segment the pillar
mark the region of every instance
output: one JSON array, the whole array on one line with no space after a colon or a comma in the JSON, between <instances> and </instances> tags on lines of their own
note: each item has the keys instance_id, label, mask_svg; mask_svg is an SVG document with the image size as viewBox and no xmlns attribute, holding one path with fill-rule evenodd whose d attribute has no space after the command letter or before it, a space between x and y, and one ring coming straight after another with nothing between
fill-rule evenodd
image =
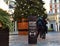
<instances>
[{"instance_id":1,"label":"pillar","mask_svg":"<svg viewBox=\"0 0 60 46\"><path fill-rule=\"evenodd\" d=\"M15 24L15 30L14 30L16 33L17 29L17 22L16 20L14 26Z\"/></svg>"}]
</instances>

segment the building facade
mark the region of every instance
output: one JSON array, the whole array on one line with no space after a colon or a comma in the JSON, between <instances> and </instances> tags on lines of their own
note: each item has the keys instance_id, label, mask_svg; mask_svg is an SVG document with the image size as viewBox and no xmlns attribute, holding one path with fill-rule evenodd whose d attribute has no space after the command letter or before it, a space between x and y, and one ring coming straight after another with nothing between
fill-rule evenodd
<instances>
[{"instance_id":1,"label":"building facade","mask_svg":"<svg viewBox=\"0 0 60 46\"><path fill-rule=\"evenodd\" d=\"M51 28L55 31L60 31L60 0L50 0L50 10L48 15L49 23L48 21L49 28Z\"/></svg>"},{"instance_id":2,"label":"building facade","mask_svg":"<svg viewBox=\"0 0 60 46\"><path fill-rule=\"evenodd\" d=\"M49 19L48 24L48 28L51 28L55 31L60 31L60 0L50 0L50 10L48 16L48 21ZM9 12L11 14L15 13L14 12L15 3L14 5L15 0L4 0L9 7L8 13ZM15 31L16 29L16 28L15 26ZM16 25L16 21L15 24Z\"/></svg>"},{"instance_id":3,"label":"building facade","mask_svg":"<svg viewBox=\"0 0 60 46\"><path fill-rule=\"evenodd\" d=\"M8 11L9 14L11 14L11 18L13 18L14 14L13 16L15 5L16 7L15 2L15 0L4 0L4 1L8 6L9 7L7 11ZM13 30L15 33L17 30L17 21L13 21L12 19L10 20L14 22L12 22L14 27Z\"/></svg>"},{"instance_id":4,"label":"building facade","mask_svg":"<svg viewBox=\"0 0 60 46\"><path fill-rule=\"evenodd\" d=\"M14 8L16 5L15 4L15 0L4 0L4 2L8 5L9 9L8 8L8 13L13 14L14 12Z\"/></svg>"}]
</instances>

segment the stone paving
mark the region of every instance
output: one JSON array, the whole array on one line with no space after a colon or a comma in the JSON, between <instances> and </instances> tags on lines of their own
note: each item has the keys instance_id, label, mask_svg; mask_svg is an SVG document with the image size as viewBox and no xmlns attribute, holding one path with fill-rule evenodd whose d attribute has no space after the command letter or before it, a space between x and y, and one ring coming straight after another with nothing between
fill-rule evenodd
<instances>
[{"instance_id":1,"label":"stone paving","mask_svg":"<svg viewBox=\"0 0 60 46\"><path fill-rule=\"evenodd\" d=\"M47 39L43 40L42 39L38 37L37 42L37 44L28 44L28 36L26 35L27 36L21 35L10 35L9 38L9 46L60 46L60 33L58 32L49 32L48 34L47 32L46 38Z\"/></svg>"}]
</instances>

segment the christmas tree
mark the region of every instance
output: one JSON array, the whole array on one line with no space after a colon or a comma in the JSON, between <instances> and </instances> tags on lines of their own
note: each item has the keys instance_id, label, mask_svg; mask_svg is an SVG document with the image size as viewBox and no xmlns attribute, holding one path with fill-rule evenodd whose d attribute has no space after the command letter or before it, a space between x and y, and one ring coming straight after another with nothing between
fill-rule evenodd
<instances>
[{"instance_id":1,"label":"christmas tree","mask_svg":"<svg viewBox=\"0 0 60 46\"><path fill-rule=\"evenodd\" d=\"M3 28L7 27L8 26L11 32L13 27L12 25L13 25L10 19L10 16L12 16L5 11L1 9L0 10L0 22L3 23Z\"/></svg>"},{"instance_id":2,"label":"christmas tree","mask_svg":"<svg viewBox=\"0 0 60 46\"><path fill-rule=\"evenodd\" d=\"M18 19L23 17L26 18L31 15L34 15L39 17L44 16L46 18L47 17L46 10L43 5L44 5L44 2L41 0L14 0L16 1L16 5L14 15L15 20L19 20Z\"/></svg>"}]
</instances>

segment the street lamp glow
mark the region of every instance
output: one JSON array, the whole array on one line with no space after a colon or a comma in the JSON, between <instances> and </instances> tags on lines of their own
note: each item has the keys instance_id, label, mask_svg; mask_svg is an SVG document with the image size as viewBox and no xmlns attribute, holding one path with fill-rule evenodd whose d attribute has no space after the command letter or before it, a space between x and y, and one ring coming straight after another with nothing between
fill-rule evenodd
<instances>
[{"instance_id":1,"label":"street lamp glow","mask_svg":"<svg viewBox=\"0 0 60 46\"><path fill-rule=\"evenodd\" d=\"M8 5L2 0L0 0L0 9L7 10L8 10Z\"/></svg>"}]
</instances>

